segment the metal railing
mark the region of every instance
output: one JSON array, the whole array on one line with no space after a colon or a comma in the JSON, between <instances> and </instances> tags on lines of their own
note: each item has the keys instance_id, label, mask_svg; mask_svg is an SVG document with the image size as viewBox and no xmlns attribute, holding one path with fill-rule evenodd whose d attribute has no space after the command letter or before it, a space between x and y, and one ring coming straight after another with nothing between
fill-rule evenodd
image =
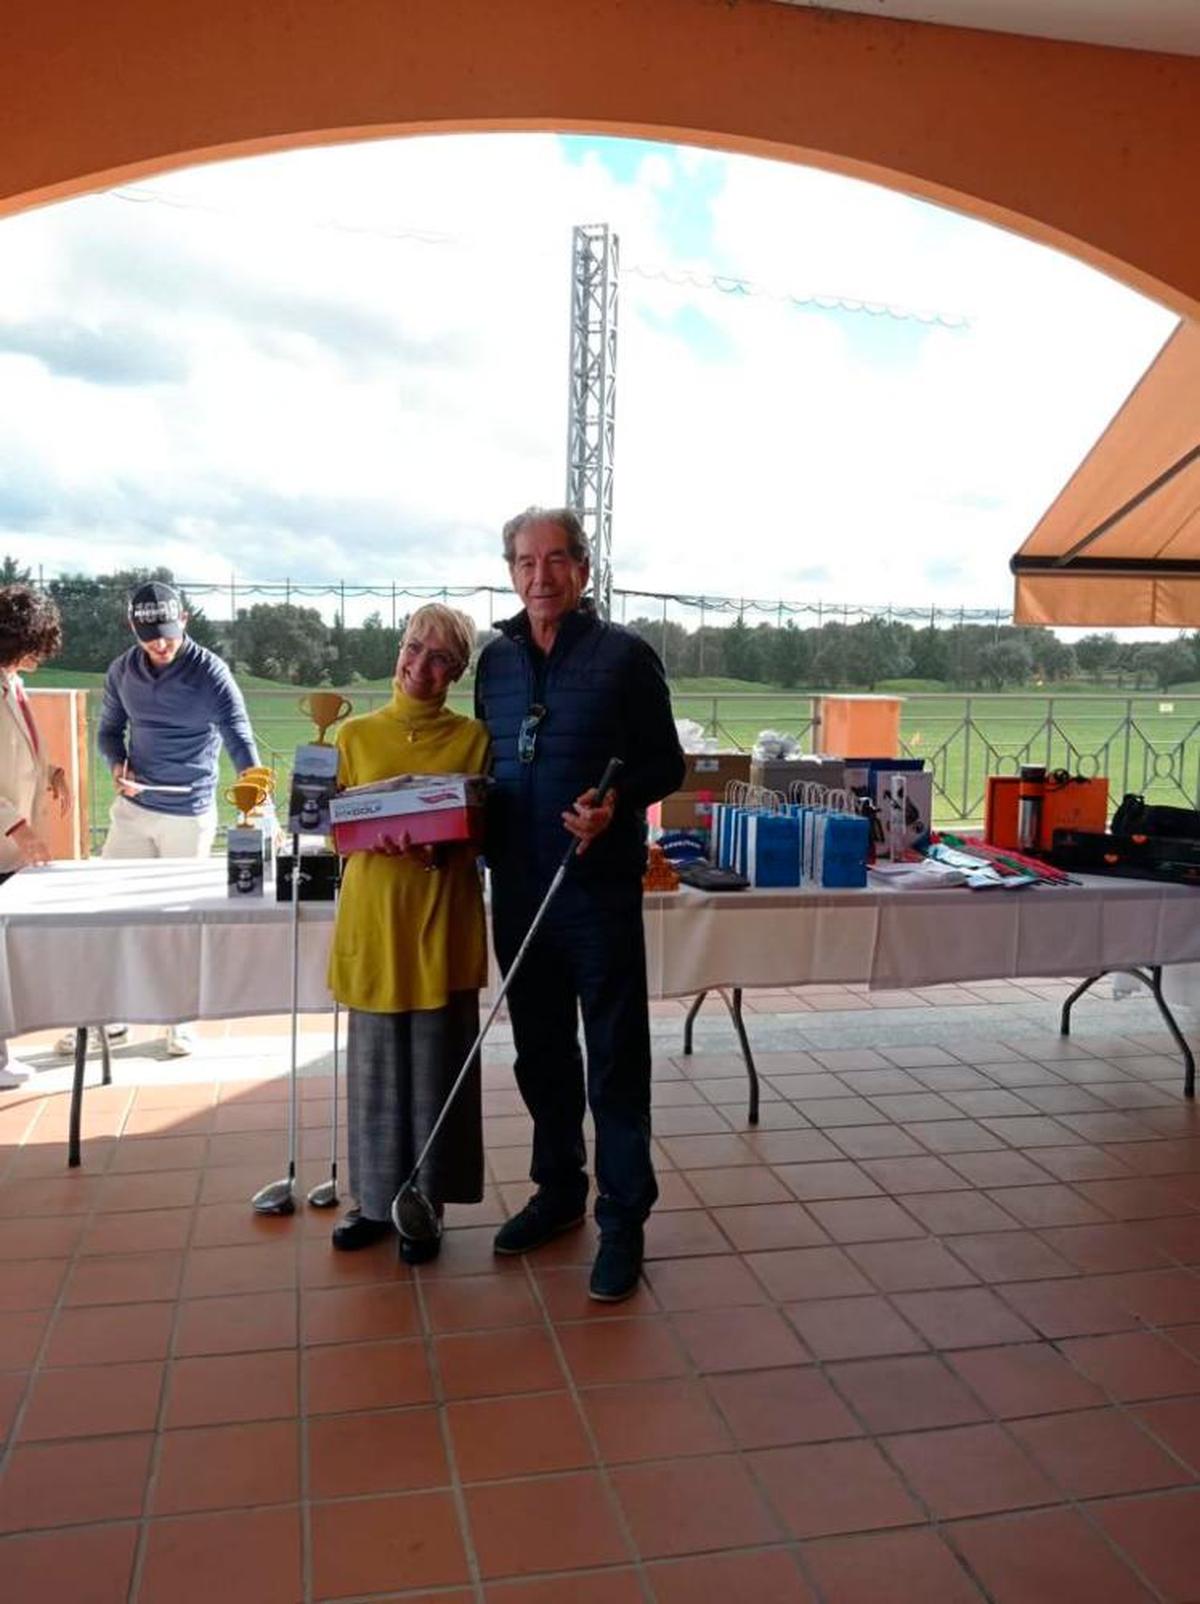
<instances>
[{"instance_id":1,"label":"metal railing","mask_svg":"<svg viewBox=\"0 0 1200 1604\"><path fill-rule=\"evenodd\" d=\"M943 825L980 823L983 817L987 775L1016 772L1022 763L1035 762L1077 773L1108 776L1113 805L1127 792L1139 792L1159 803L1200 807L1200 696L1071 694L912 693L901 699L901 751L924 760L933 777L935 822ZM725 749L749 750L761 729L773 729L797 738L804 749L820 750L817 698L806 692L673 693L675 717L693 720ZM249 690L246 697L263 759L277 769L279 793L286 798L294 746L316 738L312 724L296 707L300 691L283 687ZM91 838L97 850L106 828L111 782L90 741ZM370 711L389 700L388 690L351 686L347 691L357 714ZM450 702L458 711L471 712L471 691L458 689ZM99 692L88 696L89 732L94 728ZM223 758L222 787L233 778ZM233 811L222 801L223 823Z\"/></svg>"}]
</instances>

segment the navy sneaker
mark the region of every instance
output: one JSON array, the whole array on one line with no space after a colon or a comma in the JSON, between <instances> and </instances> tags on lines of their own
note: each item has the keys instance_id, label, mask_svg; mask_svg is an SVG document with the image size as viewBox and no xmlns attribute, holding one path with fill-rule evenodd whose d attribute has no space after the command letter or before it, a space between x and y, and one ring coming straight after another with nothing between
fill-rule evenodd
<instances>
[{"instance_id":1,"label":"navy sneaker","mask_svg":"<svg viewBox=\"0 0 1200 1604\"><path fill-rule=\"evenodd\" d=\"M521 1211L506 1222L498 1231L494 1240L494 1251L501 1255L519 1255L536 1249L560 1234L581 1224L586 1216L586 1197L580 1200L566 1199L543 1188L538 1190Z\"/></svg>"},{"instance_id":2,"label":"navy sneaker","mask_svg":"<svg viewBox=\"0 0 1200 1604\"><path fill-rule=\"evenodd\" d=\"M603 1233L589 1282L589 1295L591 1299L603 1302L617 1302L629 1298L638 1287L644 1252L644 1234L641 1226L627 1226L617 1230Z\"/></svg>"}]
</instances>

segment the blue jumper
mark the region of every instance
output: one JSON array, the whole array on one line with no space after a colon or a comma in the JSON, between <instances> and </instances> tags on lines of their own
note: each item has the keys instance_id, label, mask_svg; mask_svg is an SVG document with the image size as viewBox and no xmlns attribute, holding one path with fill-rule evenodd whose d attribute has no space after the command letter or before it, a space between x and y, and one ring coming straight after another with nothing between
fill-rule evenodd
<instances>
[{"instance_id":1,"label":"blue jumper","mask_svg":"<svg viewBox=\"0 0 1200 1604\"><path fill-rule=\"evenodd\" d=\"M132 647L110 665L106 675L97 737L99 750L110 768L128 761L136 779L147 784L190 785L187 793L147 792L128 799L151 811L183 816L203 814L213 807L222 740L237 771L259 764L259 757L243 697L226 664L212 652L186 638L172 662L156 670L140 646Z\"/></svg>"}]
</instances>

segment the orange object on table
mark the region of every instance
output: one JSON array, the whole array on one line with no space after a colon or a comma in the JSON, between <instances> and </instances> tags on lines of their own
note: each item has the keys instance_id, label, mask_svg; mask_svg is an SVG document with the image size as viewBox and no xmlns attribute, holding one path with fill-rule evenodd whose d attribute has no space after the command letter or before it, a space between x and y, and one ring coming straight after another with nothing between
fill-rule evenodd
<instances>
[{"instance_id":1,"label":"orange object on table","mask_svg":"<svg viewBox=\"0 0 1200 1604\"><path fill-rule=\"evenodd\" d=\"M1068 777L1064 783L1060 775L1052 772L1047 775L1043 799L1039 849L1051 849L1055 829L1069 829L1102 833L1106 828L1108 814L1109 784L1107 777Z\"/></svg>"},{"instance_id":2,"label":"orange object on table","mask_svg":"<svg viewBox=\"0 0 1200 1604\"><path fill-rule=\"evenodd\" d=\"M1047 851L1052 847L1054 829L1075 829L1102 833L1106 829L1110 783L1106 777L1071 776L1061 770L1047 772L1041 796L1041 812L1036 851ZM1017 775L992 775L987 778L985 809L984 839L989 845L1016 851L1020 846L1018 815L1020 780Z\"/></svg>"},{"instance_id":3,"label":"orange object on table","mask_svg":"<svg viewBox=\"0 0 1200 1604\"><path fill-rule=\"evenodd\" d=\"M1015 850L1019 845L1018 813L1019 777L1015 775L1000 774L987 776L985 808L984 839L989 845Z\"/></svg>"},{"instance_id":4,"label":"orange object on table","mask_svg":"<svg viewBox=\"0 0 1200 1604\"><path fill-rule=\"evenodd\" d=\"M659 845L651 844L648 850L648 863L643 879L643 888L648 891L677 891L680 883L677 873Z\"/></svg>"}]
</instances>

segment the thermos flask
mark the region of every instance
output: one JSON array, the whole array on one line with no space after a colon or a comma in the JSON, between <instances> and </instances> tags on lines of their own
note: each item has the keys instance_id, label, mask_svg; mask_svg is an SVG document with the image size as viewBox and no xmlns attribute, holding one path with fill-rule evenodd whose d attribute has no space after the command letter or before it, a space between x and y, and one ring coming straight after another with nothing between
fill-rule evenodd
<instances>
[{"instance_id":1,"label":"thermos flask","mask_svg":"<svg viewBox=\"0 0 1200 1604\"><path fill-rule=\"evenodd\" d=\"M1037 852L1040 844L1046 773L1045 765L1021 765L1019 773L1018 802L1018 846L1021 851Z\"/></svg>"}]
</instances>

